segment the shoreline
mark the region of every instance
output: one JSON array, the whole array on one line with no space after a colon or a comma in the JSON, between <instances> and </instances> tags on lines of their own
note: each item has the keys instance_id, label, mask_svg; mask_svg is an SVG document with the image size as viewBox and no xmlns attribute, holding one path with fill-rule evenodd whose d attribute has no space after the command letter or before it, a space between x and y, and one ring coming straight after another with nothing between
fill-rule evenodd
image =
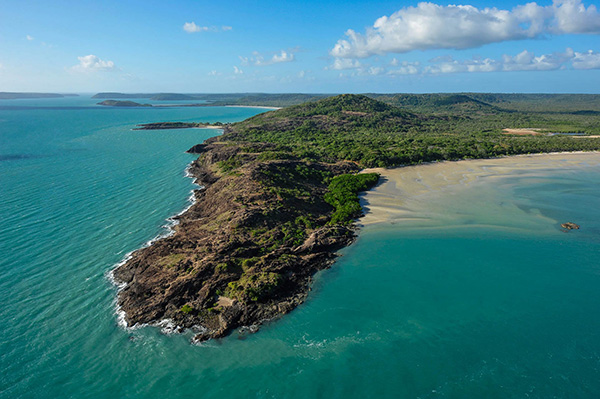
<instances>
[{"instance_id":1,"label":"shoreline","mask_svg":"<svg viewBox=\"0 0 600 399\"><path fill-rule=\"evenodd\" d=\"M546 158L591 158L600 166L600 152L559 152L545 154L517 155L498 158L437 162L386 169L382 168L363 169L360 173L380 172L380 183L372 189L360 194L361 204L365 214L356 221L355 232L358 237L365 231L365 227L391 225L403 223L403 228L420 228L414 222L421 227L424 219L402 201L411 196L418 198L429 193L445 193L448 188L457 187L464 188L484 177L493 175L486 169L500 163L514 170L515 160L542 160ZM198 323L188 324L170 317L162 317L146 322L128 322L128 313L123 307L119 299L130 284L117 276L118 271L124 268L142 251L148 250L165 239L169 239L181 233L180 219L184 220L189 212L193 212L196 207L202 205L200 199L211 183L203 184L203 173L193 169L199 166L196 159L186 166L185 176L193 179L196 186L191 192L190 204L177 214L166 219L166 233L155 237L140 247L130 252L107 273L108 278L118 291L115 300L115 313L118 325L128 331L148 326L158 327L164 334L182 333L190 329L195 336L193 342L197 343L208 338L216 338L227 334L235 325L229 325L223 329L216 329ZM251 319L241 325L248 325L257 327L265 321L279 317L303 302L309 289L309 285L305 285L301 291L293 293L291 303L274 313L267 312L260 320ZM395 174L401 175L407 172L417 172L419 176L412 186L401 185L401 191L395 185L404 181ZM332 256L315 270L327 267L333 263L338 253L338 248L330 252ZM429 185L427 179L432 177L442 181L441 185ZM454 179L439 173L450 172L454 175ZM433 169L432 173L423 173L427 169ZM355 239L351 240L341 247L349 245ZM470 224L462 227L478 227ZM484 222L481 226L490 226ZM495 174L500 177L506 174ZM461 225L451 225L456 228Z\"/></svg>"},{"instance_id":2,"label":"shoreline","mask_svg":"<svg viewBox=\"0 0 600 399\"><path fill-rule=\"evenodd\" d=\"M241 167L243 172L231 174L219 171L220 160L238 152L240 148L222 143L215 136L206 140L197 153L202 155L188 166L187 170L199 187L193 191L195 201L175 218L177 222L165 236L157 237L124 257L113 269L109 278L118 288L115 307L118 324L128 330L150 325L158 327L165 333L193 332L192 344L225 336L237 328L248 327L257 330L261 324L290 312L306 299L314 273L331 266L338 255L338 251L355 240L355 226L331 226L324 224L321 214L326 208L323 197L327 188L321 185L313 186L315 177L305 177L295 182L320 201L304 203L311 215L310 224L320 220L322 225L315 225L301 241L286 245L273 240L296 240L284 237L284 230L297 216L293 207L276 208L282 201L275 192L265 192L256 176L265 167L275 170L281 168L294 170L303 161L284 161L249 162ZM335 175L360 171L356 165L346 162L332 164L320 164L315 166ZM257 239L274 245L256 246ZM269 210L273 216L265 219L265 209ZM263 221L269 224L269 228L260 230Z\"/></svg>"},{"instance_id":3,"label":"shoreline","mask_svg":"<svg viewBox=\"0 0 600 399\"><path fill-rule=\"evenodd\" d=\"M377 186L361 195L361 202L365 215L357 221L363 227L369 226L401 224L407 228L422 228L439 223L449 223L449 226L456 227L468 220L468 215L475 211L467 205L453 202L453 196L464 193L466 189L478 187L470 194L472 202L487 198L485 203L487 214L477 216L485 218L491 226L518 228L518 224L495 219L493 213L499 210L492 204L494 196L488 189L478 184L493 181L498 185L504 180L517 176L541 179L547 170L563 170L568 171L574 168L600 164L600 152L555 152L501 157L497 158L436 162L392 168L371 168L362 170L361 173L380 172L380 182ZM536 215L536 220L525 220L523 227L529 227L529 222L535 223L542 219L544 215ZM515 218L524 217L515 209ZM512 189L513 185L507 185L507 189Z\"/></svg>"},{"instance_id":4,"label":"shoreline","mask_svg":"<svg viewBox=\"0 0 600 399\"><path fill-rule=\"evenodd\" d=\"M117 325L127 331L132 331L147 326L154 326L159 328L163 334L170 334L183 332L174 327L171 319L165 319L157 321L154 323L147 323L137 324L130 326L126 320L126 313L119 304L118 299L119 293L126 288L128 284L119 280L115 275L116 271L132 259L134 254L139 251L149 247L159 240L173 236L176 232L176 226L179 225L179 218L191 209L195 205L198 200L195 194L197 190L203 189L203 186L196 182L196 178L191 171L195 160L186 165L184 172L184 177L192 180L193 187L191 190L187 200L188 204L183 210L165 219L165 224L160 226L166 230L163 234L159 234L146 242L141 246L125 254L122 260L113 265L113 267L106 272L106 277L109 281L116 289L116 293L113 304L117 321Z\"/></svg>"}]
</instances>

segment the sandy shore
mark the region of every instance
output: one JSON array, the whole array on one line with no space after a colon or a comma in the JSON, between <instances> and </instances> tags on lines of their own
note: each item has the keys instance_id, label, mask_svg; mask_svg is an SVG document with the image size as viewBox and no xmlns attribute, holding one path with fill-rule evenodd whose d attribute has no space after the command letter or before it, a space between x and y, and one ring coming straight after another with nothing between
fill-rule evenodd
<instances>
[{"instance_id":1,"label":"sandy shore","mask_svg":"<svg viewBox=\"0 0 600 399\"><path fill-rule=\"evenodd\" d=\"M381 184L360 197L366 215L358 221L364 225L383 223L402 224L408 227L424 227L441 224L460 225L473 220L481 221L485 224L509 227L512 223L506 220L507 209L514 219L543 219L543 215L531 210L524 212L522 204L511 203L509 192L515 188L514 182L518 180L510 177L526 178L533 182L541 181L553 171L557 173L576 173L581 168L600 165L600 152L576 152L511 156L502 158L433 163L389 169L379 168L367 169L362 172L376 172L381 174ZM497 215L504 215L502 220Z\"/></svg>"}]
</instances>

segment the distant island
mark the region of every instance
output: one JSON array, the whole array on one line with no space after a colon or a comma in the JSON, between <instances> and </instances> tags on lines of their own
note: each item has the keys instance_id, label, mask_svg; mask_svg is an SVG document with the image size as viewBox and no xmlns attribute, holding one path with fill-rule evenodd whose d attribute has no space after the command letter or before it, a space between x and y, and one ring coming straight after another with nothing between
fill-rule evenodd
<instances>
[{"instance_id":1,"label":"distant island","mask_svg":"<svg viewBox=\"0 0 600 399\"><path fill-rule=\"evenodd\" d=\"M600 150L600 139L594 137L559 135L505 135L504 128L536 128L555 131L580 131L588 135L600 133L600 117L580 110L600 110L600 97L572 96L566 106L562 97L520 97L508 95L400 95L377 95L383 102L365 95L339 95L260 114L241 122L224 126L224 134L189 149L200 156L189 168L201 188L195 191L195 204L180 216L174 234L133 253L130 259L114 271L114 278L125 285L118 295L118 304L128 325L157 323L168 318L177 329L197 328L196 341L221 337L241 326L253 326L291 311L305 300L314 273L333 264L337 250L353 242L356 229L354 221L362 213L357 194L377 184L379 175L359 173L363 168L399 166L424 162L546 152Z\"/></svg>"},{"instance_id":2,"label":"distant island","mask_svg":"<svg viewBox=\"0 0 600 399\"><path fill-rule=\"evenodd\" d=\"M50 98L54 98L71 97L78 96L78 94L67 94L45 93L21 92L0 92L0 99L35 99Z\"/></svg>"},{"instance_id":3,"label":"distant island","mask_svg":"<svg viewBox=\"0 0 600 399\"><path fill-rule=\"evenodd\" d=\"M110 100L106 100L96 104L98 105L116 107L152 107L152 105L150 104L141 104L136 102L130 101Z\"/></svg>"},{"instance_id":4,"label":"distant island","mask_svg":"<svg viewBox=\"0 0 600 399\"><path fill-rule=\"evenodd\" d=\"M194 106L205 106L209 105L216 106L230 105L249 106L284 107L298 104L309 101L315 101L330 96L325 94L306 94L302 93L270 94L257 93L197 94L165 93L130 93L108 92L96 93L92 98L99 99L148 99L158 101L204 101L205 103L194 104Z\"/></svg>"},{"instance_id":5,"label":"distant island","mask_svg":"<svg viewBox=\"0 0 600 399\"><path fill-rule=\"evenodd\" d=\"M130 93L132 94L113 92L105 92L96 94L91 98L98 99L141 99L143 98L152 100L163 101L167 101L196 100L200 100L197 97L190 95L175 93Z\"/></svg>"}]
</instances>

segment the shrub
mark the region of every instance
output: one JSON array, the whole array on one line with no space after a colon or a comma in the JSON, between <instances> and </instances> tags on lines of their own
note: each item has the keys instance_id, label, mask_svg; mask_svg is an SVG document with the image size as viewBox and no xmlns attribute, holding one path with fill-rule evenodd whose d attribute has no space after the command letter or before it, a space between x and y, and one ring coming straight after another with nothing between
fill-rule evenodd
<instances>
[{"instance_id":1,"label":"shrub","mask_svg":"<svg viewBox=\"0 0 600 399\"><path fill-rule=\"evenodd\" d=\"M186 304L179 310L185 314L188 314L193 311L193 309L190 305Z\"/></svg>"}]
</instances>

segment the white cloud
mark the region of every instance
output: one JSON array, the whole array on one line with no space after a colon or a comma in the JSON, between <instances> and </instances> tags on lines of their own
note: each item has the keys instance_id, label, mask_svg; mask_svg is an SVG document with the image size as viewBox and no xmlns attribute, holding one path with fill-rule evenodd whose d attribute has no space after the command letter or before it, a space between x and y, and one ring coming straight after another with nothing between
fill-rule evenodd
<instances>
[{"instance_id":1,"label":"white cloud","mask_svg":"<svg viewBox=\"0 0 600 399\"><path fill-rule=\"evenodd\" d=\"M213 32L224 31L229 31L233 29L231 26L223 26L219 27L211 26L200 26L198 25L194 22L185 22L182 29L188 33L206 32L209 31Z\"/></svg>"},{"instance_id":2,"label":"white cloud","mask_svg":"<svg viewBox=\"0 0 600 399\"><path fill-rule=\"evenodd\" d=\"M431 60L433 64L424 68L422 73L429 74L441 74L465 72L499 72L522 71L549 71L561 69L565 69L570 65L575 69L600 69L600 54L591 50L586 53L582 53L574 52L571 48L567 48L564 52L556 52L537 56L532 52L525 50L515 56L503 55L501 59L497 60L488 58L482 59L475 58L470 60L457 61L450 57L441 57Z\"/></svg>"},{"instance_id":3,"label":"white cloud","mask_svg":"<svg viewBox=\"0 0 600 399\"><path fill-rule=\"evenodd\" d=\"M398 68L388 71L388 75L411 75L418 74L420 70L420 62L407 62L405 61L400 64L397 59L393 59L397 62L391 64L395 66L402 65Z\"/></svg>"},{"instance_id":4,"label":"white cloud","mask_svg":"<svg viewBox=\"0 0 600 399\"><path fill-rule=\"evenodd\" d=\"M269 62L271 63L275 63L288 62L294 61L295 57L293 53L285 51L286 50L280 50L282 51L278 54L273 55L273 56Z\"/></svg>"},{"instance_id":5,"label":"white cloud","mask_svg":"<svg viewBox=\"0 0 600 399\"><path fill-rule=\"evenodd\" d=\"M79 64L72 67L71 69L75 71L81 72L102 71L107 71L114 70L115 66L113 61L103 60L96 56L91 54L84 56L78 57Z\"/></svg>"},{"instance_id":6,"label":"white cloud","mask_svg":"<svg viewBox=\"0 0 600 399\"><path fill-rule=\"evenodd\" d=\"M570 62L574 56L574 51L568 47L564 53L560 53L556 52L551 54L543 55L536 57L533 53L526 50L513 57L506 55L503 56L502 65L502 70L507 71L541 71L554 70L564 68L566 63Z\"/></svg>"},{"instance_id":7,"label":"white cloud","mask_svg":"<svg viewBox=\"0 0 600 399\"><path fill-rule=\"evenodd\" d=\"M222 73L215 70L211 70L208 74L210 76L218 76L222 75Z\"/></svg>"},{"instance_id":8,"label":"white cloud","mask_svg":"<svg viewBox=\"0 0 600 399\"><path fill-rule=\"evenodd\" d=\"M360 62L356 60L345 58L336 58L333 63L333 64L327 67L326 69L333 70L338 70L353 69L360 68L361 66Z\"/></svg>"},{"instance_id":9,"label":"white cloud","mask_svg":"<svg viewBox=\"0 0 600 399\"><path fill-rule=\"evenodd\" d=\"M351 70L351 72L340 76L383 75L391 76L402 75L432 75L462 73L505 72L526 71L550 71L566 69L600 69L600 52L590 51L581 53L569 48L562 52L555 52L548 54L537 55L530 51L525 50L515 55L504 55L498 59L476 57L464 60L456 60L450 55L436 57L430 60L424 66L419 62L400 61L394 58L387 67L381 66L373 66L361 64L356 60L346 59L335 59L334 64L326 68L330 70Z\"/></svg>"},{"instance_id":10,"label":"white cloud","mask_svg":"<svg viewBox=\"0 0 600 399\"><path fill-rule=\"evenodd\" d=\"M242 70L236 66L233 66L234 72L234 74L239 75L239 74L243 74L244 73L243 70Z\"/></svg>"},{"instance_id":11,"label":"white cloud","mask_svg":"<svg viewBox=\"0 0 600 399\"><path fill-rule=\"evenodd\" d=\"M295 55L294 53L298 50L281 50L277 53L275 53L270 56L266 56L260 53L255 51L251 57L245 57L239 56L242 65L247 65L252 64L258 66L266 66L275 64L280 63L291 62L295 60Z\"/></svg>"},{"instance_id":12,"label":"white cloud","mask_svg":"<svg viewBox=\"0 0 600 399\"><path fill-rule=\"evenodd\" d=\"M557 1L555 0L552 7L554 12L554 22L556 25L553 33L600 33L600 15L595 5L591 5L586 9L580 0L575 0Z\"/></svg>"},{"instance_id":13,"label":"white cloud","mask_svg":"<svg viewBox=\"0 0 600 399\"><path fill-rule=\"evenodd\" d=\"M29 35L26 35L26 39L29 41L33 41L34 39L34 37Z\"/></svg>"},{"instance_id":14,"label":"white cloud","mask_svg":"<svg viewBox=\"0 0 600 399\"><path fill-rule=\"evenodd\" d=\"M380 75L384 73L385 71L386 70L382 67L370 67L369 69L368 67L367 73L371 75Z\"/></svg>"},{"instance_id":15,"label":"white cloud","mask_svg":"<svg viewBox=\"0 0 600 399\"><path fill-rule=\"evenodd\" d=\"M551 6L540 6L535 3L520 5L510 10L491 8L480 9L469 5L453 5L443 6L426 2L419 3L416 7L406 7L389 16L384 16L376 20L373 26L367 29L364 34L358 33L351 29L346 32L346 38L339 40L331 51L332 56L342 58L365 58L373 55L392 53L403 53L419 49L466 49L497 42L541 37L548 34L583 33L600 33L600 14L593 4L586 8L579 0L555 0Z\"/></svg>"},{"instance_id":16,"label":"white cloud","mask_svg":"<svg viewBox=\"0 0 600 399\"><path fill-rule=\"evenodd\" d=\"M194 33L203 31L207 31L210 29L207 27L197 26L195 22L185 22L182 29L188 33Z\"/></svg>"},{"instance_id":17,"label":"white cloud","mask_svg":"<svg viewBox=\"0 0 600 399\"><path fill-rule=\"evenodd\" d=\"M590 50L585 53L581 53L575 52L573 60L572 65L574 69L600 69L600 53Z\"/></svg>"}]
</instances>

